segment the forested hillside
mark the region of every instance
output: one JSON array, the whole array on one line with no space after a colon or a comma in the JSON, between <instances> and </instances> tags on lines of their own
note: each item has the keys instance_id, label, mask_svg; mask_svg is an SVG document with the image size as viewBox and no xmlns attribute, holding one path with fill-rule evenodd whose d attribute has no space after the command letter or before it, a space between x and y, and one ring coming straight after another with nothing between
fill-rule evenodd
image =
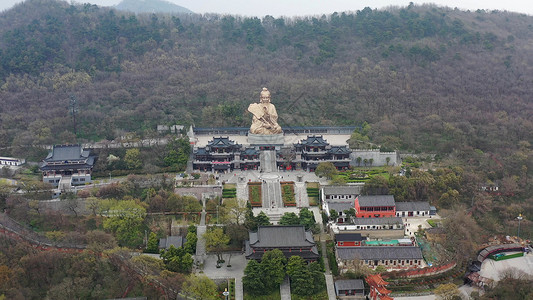
<instances>
[{"instance_id":1,"label":"forested hillside","mask_svg":"<svg viewBox=\"0 0 533 300\"><path fill-rule=\"evenodd\" d=\"M157 124L194 124L198 126L249 126L251 118L245 109L251 101L257 101L261 87L266 86L272 91L282 127L301 125L359 125L366 121L372 126L367 136L376 144L404 150L437 152L441 154L489 153L505 164L513 155L520 158L510 169L517 174L529 155L529 146L522 143L527 153L520 152L520 141L532 142L533 48L533 17L500 11L463 11L430 6L413 6L383 10L365 10L313 17L287 18L246 18L217 15L165 15L161 14L133 15L89 4L76 5L50 0L29 0L0 15L0 99L0 147L13 147L3 151L20 153L25 145L107 139L112 139L126 132L136 132L140 137L153 135ZM77 130L75 135L69 104L72 98L76 99Z\"/></svg>"}]
</instances>

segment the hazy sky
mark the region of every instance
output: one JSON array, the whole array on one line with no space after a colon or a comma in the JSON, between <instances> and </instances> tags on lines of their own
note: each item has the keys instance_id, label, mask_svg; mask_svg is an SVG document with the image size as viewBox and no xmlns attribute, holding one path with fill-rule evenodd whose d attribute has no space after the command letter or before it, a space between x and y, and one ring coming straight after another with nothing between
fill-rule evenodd
<instances>
[{"instance_id":1,"label":"hazy sky","mask_svg":"<svg viewBox=\"0 0 533 300\"><path fill-rule=\"evenodd\" d=\"M391 0L166 0L189 9L196 13L224 13L248 16L260 16L271 15L276 17L283 16L293 16L329 14L329 13L347 11L354 11L362 9L367 6L373 8L380 8L390 6L406 6L411 1ZM481 9L494 9L525 13L533 16L533 1L529 0L487 0L483 1L475 0L435 0L429 3L434 3L440 6L456 7L462 9L468 9L472 10ZM73 2L83 3L87 2L104 6L110 6L118 4L121 0L78 0ZM23 2L20 0L0 0L0 12L11 7L16 3ZM416 4L428 3L428 1L423 1L411 0Z\"/></svg>"}]
</instances>

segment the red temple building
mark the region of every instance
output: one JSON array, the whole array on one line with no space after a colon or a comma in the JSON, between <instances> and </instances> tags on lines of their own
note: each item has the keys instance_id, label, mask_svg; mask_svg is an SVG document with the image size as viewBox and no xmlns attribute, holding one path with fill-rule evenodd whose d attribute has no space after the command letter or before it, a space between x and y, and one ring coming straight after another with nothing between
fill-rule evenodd
<instances>
[{"instance_id":1,"label":"red temple building","mask_svg":"<svg viewBox=\"0 0 533 300\"><path fill-rule=\"evenodd\" d=\"M372 300L393 300L393 298L389 296L388 295L392 292L385 287L389 284L389 283L383 280L383 279L380 274L376 274L374 275L370 275L365 278L365 280L368 284L370 287L370 291L368 297Z\"/></svg>"},{"instance_id":2,"label":"red temple building","mask_svg":"<svg viewBox=\"0 0 533 300\"><path fill-rule=\"evenodd\" d=\"M359 195L355 200L356 218L369 218L392 217L396 217L396 212L395 201L393 195L376 195L368 196Z\"/></svg>"}]
</instances>

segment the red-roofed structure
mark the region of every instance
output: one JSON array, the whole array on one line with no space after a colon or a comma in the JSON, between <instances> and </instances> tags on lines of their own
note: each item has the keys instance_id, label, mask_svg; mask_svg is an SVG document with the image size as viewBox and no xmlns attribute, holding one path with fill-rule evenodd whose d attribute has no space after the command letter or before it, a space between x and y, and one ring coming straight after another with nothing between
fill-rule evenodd
<instances>
[{"instance_id":1,"label":"red-roofed structure","mask_svg":"<svg viewBox=\"0 0 533 300\"><path fill-rule=\"evenodd\" d=\"M370 275L365 278L366 282L369 284L370 288L369 298L372 300L392 300L393 298L389 296L388 295L392 292L385 287L389 284L389 283L383 280L383 279L380 274L376 274L374 275Z\"/></svg>"}]
</instances>

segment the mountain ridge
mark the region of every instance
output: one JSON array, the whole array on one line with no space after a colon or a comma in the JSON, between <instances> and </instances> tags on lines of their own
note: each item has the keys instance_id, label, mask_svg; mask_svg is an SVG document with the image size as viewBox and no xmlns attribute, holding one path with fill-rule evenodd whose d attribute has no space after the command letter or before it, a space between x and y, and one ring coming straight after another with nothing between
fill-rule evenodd
<instances>
[{"instance_id":1,"label":"mountain ridge","mask_svg":"<svg viewBox=\"0 0 533 300\"><path fill-rule=\"evenodd\" d=\"M532 17L506 12L469 12L432 6L412 6L387 10L364 9L353 13L338 13L318 18L252 18L233 16L189 14L174 16L164 14L138 15L88 4L76 5L51 0L30 0L8 12L0 14L0 94L5 104L0 110L2 146L25 144L111 139L126 131L142 135L150 134L157 124L195 124L199 126L250 126L247 104L257 100L258 90L267 85L278 108L281 126L330 125L359 125L366 121L374 128L368 133L373 142L388 148L449 153L466 148L509 155L518 150L519 141L532 141L533 124L531 118L532 105L528 95L532 95L533 54L530 46L533 42ZM80 110L77 137L73 137L71 120L67 112L69 94L77 95Z\"/></svg>"},{"instance_id":2,"label":"mountain ridge","mask_svg":"<svg viewBox=\"0 0 533 300\"><path fill-rule=\"evenodd\" d=\"M123 0L118 4L113 7L119 10L128 11L136 13L195 13L190 10L184 7L180 6L168 1L160 0L152 0L148 1L144 0Z\"/></svg>"}]
</instances>

